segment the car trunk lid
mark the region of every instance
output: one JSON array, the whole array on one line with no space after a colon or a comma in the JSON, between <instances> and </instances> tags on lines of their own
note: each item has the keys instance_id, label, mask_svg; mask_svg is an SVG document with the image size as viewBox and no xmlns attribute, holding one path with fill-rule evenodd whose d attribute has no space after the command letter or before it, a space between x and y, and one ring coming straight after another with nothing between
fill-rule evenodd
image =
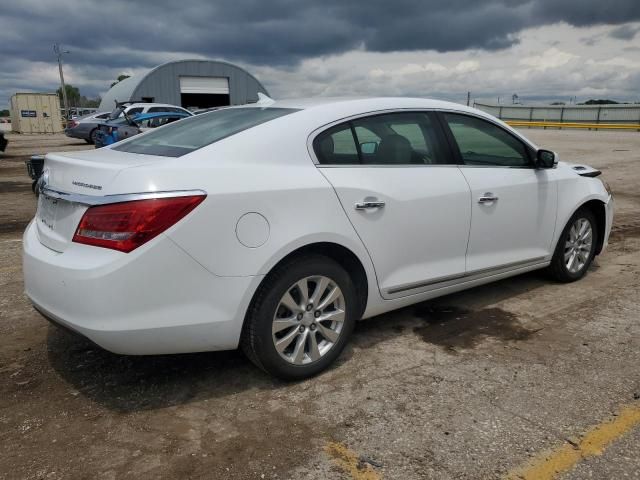
<instances>
[{"instance_id":1,"label":"car trunk lid","mask_svg":"<svg viewBox=\"0 0 640 480\"><path fill-rule=\"evenodd\" d=\"M154 156L130 154L104 149L65 153L52 153L46 155L36 216L38 238L42 244L58 252L63 252L71 241L78 225L91 200L114 193L113 186L116 178L123 170L157 162L163 158Z\"/></svg>"}]
</instances>

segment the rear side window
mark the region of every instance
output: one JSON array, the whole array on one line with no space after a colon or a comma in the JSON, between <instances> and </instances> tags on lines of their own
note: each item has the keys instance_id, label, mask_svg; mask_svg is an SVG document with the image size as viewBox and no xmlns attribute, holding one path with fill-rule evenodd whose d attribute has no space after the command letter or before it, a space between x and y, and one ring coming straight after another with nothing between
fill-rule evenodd
<instances>
[{"instance_id":1,"label":"rear side window","mask_svg":"<svg viewBox=\"0 0 640 480\"><path fill-rule=\"evenodd\" d=\"M490 166L526 167L531 165L528 153L524 144L505 130L487 121L464 115L445 113L444 117L454 137L465 165Z\"/></svg>"},{"instance_id":2,"label":"rear side window","mask_svg":"<svg viewBox=\"0 0 640 480\"><path fill-rule=\"evenodd\" d=\"M314 140L314 149L321 164L347 165L360 163L359 155L351 125L349 122L332 128L324 132Z\"/></svg>"},{"instance_id":3,"label":"rear side window","mask_svg":"<svg viewBox=\"0 0 640 480\"><path fill-rule=\"evenodd\" d=\"M139 122L137 122L141 128L156 128L172 122L182 118L182 117L167 115L165 116L157 117L143 120Z\"/></svg>"},{"instance_id":4,"label":"rear side window","mask_svg":"<svg viewBox=\"0 0 640 480\"><path fill-rule=\"evenodd\" d=\"M377 115L356 120L340 125L320 134L314 141L314 149L321 164L346 165L352 164L375 165L416 165L445 164L450 162L446 153L442 148L443 140L439 126L428 113L412 112L410 113L396 113Z\"/></svg>"},{"instance_id":5,"label":"rear side window","mask_svg":"<svg viewBox=\"0 0 640 480\"><path fill-rule=\"evenodd\" d=\"M274 119L293 113L297 109L247 107L223 109L196 116L186 118L181 121L173 123L165 128L134 138L130 141L118 145L114 150L132 153L173 157L179 157L233 135Z\"/></svg>"}]
</instances>

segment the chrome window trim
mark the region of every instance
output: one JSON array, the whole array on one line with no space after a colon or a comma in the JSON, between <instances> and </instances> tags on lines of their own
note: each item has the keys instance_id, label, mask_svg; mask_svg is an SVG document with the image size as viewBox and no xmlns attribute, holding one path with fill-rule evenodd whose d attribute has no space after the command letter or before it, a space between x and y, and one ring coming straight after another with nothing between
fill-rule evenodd
<instances>
[{"instance_id":1,"label":"chrome window trim","mask_svg":"<svg viewBox=\"0 0 640 480\"><path fill-rule=\"evenodd\" d=\"M463 164L434 164L378 165L348 164L343 165L331 164L321 164L318 159L313 148L313 143L316 137L325 131L333 127L356 119L385 114L394 113L427 113L431 112L448 113L465 115L486 121L514 136L536 152L539 148L513 128L492 117L486 117L473 112L444 108L417 108L403 108L378 110L347 116L323 125L313 130L307 137L307 150L314 164L319 168L352 168L356 167L365 168L393 167L394 168L417 167L419 168L430 167L454 166L459 167L471 167ZM535 167L529 166L470 166L473 168L502 168L535 169Z\"/></svg>"},{"instance_id":2,"label":"chrome window trim","mask_svg":"<svg viewBox=\"0 0 640 480\"><path fill-rule=\"evenodd\" d=\"M436 167L441 167L447 168L458 167L461 165L453 164L384 164L347 164L343 165L333 164L316 164L316 167L321 169L328 168L413 168Z\"/></svg>"},{"instance_id":3,"label":"chrome window trim","mask_svg":"<svg viewBox=\"0 0 640 480\"><path fill-rule=\"evenodd\" d=\"M461 164L456 166L460 168L495 168L516 169L535 170L539 170L535 166L531 165L525 166L517 166L495 165L471 165Z\"/></svg>"},{"instance_id":4,"label":"chrome window trim","mask_svg":"<svg viewBox=\"0 0 640 480\"><path fill-rule=\"evenodd\" d=\"M129 201L175 197L179 197L195 195L206 195L205 191L199 189L189 190L146 192L97 196L66 192L44 186L40 190L40 194L53 199L90 206L94 206L125 202Z\"/></svg>"}]
</instances>

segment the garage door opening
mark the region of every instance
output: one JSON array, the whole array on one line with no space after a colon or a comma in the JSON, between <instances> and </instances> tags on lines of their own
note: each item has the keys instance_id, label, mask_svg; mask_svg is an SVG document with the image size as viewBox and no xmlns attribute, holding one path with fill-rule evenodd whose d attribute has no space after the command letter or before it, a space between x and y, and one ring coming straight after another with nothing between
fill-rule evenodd
<instances>
[{"instance_id":1,"label":"garage door opening","mask_svg":"<svg viewBox=\"0 0 640 480\"><path fill-rule=\"evenodd\" d=\"M230 96L227 94L204 94L182 93L181 96L181 106L184 108L198 109L230 105Z\"/></svg>"},{"instance_id":2,"label":"garage door opening","mask_svg":"<svg viewBox=\"0 0 640 480\"><path fill-rule=\"evenodd\" d=\"M185 108L206 108L230 105L229 84L228 78L224 77L185 77L180 77L181 106Z\"/></svg>"}]
</instances>

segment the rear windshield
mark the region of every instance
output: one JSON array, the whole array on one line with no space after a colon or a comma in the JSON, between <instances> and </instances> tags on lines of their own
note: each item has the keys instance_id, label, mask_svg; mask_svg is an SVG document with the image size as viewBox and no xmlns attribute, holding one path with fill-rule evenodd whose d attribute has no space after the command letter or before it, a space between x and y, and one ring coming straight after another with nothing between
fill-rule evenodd
<instances>
[{"instance_id":1,"label":"rear windshield","mask_svg":"<svg viewBox=\"0 0 640 480\"><path fill-rule=\"evenodd\" d=\"M223 109L188 118L135 138L120 145L113 147L114 150L132 153L174 157L179 157L225 138L274 119L298 111L294 109L249 107L251 108L233 108Z\"/></svg>"}]
</instances>

